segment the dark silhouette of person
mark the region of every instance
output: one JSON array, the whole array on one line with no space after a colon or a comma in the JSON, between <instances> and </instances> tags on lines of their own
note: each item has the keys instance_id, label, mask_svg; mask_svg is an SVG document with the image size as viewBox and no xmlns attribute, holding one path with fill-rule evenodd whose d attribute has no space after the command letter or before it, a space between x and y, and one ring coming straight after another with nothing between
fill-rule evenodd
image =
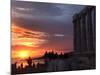
<instances>
[{"instance_id":1,"label":"dark silhouette of person","mask_svg":"<svg viewBox=\"0 0 100 75\"><path fill-rule=\"evenodd\" d=\"M30 68L32 65L32 58L30 57L26 60Z\"/></svg>"},{"instance_id":2,"label":"dark silhouette of person","mask_svg":"<svg viewBox=\"0 0 100 75\"><path fill-rule=\"evenodd\" d=\"M28 64L26 72L28 73L32 73L33 71L32 60L32 58L30 57L26 60Z\"/></svg>"},{"instance_id":3,"label":"dark silhouette of person","mask_svg":"<svg viewBox=\"0 0 100 75\"><path fill-rule=\"evenodd\" d=\"M21 67L22 70L23 68L23 64L22 62L20 67Z\"/></svg>"},{"instance_id":4,"label":"dark silhouette of person","mask_svg":"<svg viewBox=\"0 0 100 75\"><path fill-rule=\"evenodd\" d=\"M35 64L36 63L32 62L32 67L35 68Z\"/></svg>"}]
</instances>

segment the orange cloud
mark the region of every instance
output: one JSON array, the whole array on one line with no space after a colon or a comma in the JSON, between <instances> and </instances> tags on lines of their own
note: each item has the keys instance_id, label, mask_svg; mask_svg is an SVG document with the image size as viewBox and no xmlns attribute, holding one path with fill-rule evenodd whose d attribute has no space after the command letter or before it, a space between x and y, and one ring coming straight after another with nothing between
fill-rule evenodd
<instances>
[{"instance_id":1,"label":"orange cloud","mask_svg":"<svg viewBox=\"0 0 100 75\"><path fill-rule=\"evenodd\" d=\"M45 39L44 38L48 36L48 34L44 32L34 31L29 30L18 26L14 24L12 24L12 45L21 45L30 46L37 47L42 44L48 41Z\"/></svg>"}]
</instances>

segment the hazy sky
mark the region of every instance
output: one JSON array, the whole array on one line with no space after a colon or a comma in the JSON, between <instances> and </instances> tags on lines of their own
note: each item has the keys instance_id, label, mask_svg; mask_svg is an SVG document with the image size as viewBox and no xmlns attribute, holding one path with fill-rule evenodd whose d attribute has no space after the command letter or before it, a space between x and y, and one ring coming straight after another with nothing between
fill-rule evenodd
<instances>
[{"instance_id":1,"label":"hazy sky","mask_svg":"<svg viewBox=\"0 0 100 75\"><path fill-rule=\"evenodd\" d=\"M12 49L15 50L19 49L20 48L27 48L25 47L31 48L29 49L36 51L34 50L39 50L39 51L43 50L43 51L52 49L58 51L62 50L64 51L68 51L73 50L73 24L72 22L73 18L72 18L75 13L79 13L85 6L78 5L64 4L44 3L34 2L30 2L18 1L12 0Z\"/></svg>"}]
</instances>

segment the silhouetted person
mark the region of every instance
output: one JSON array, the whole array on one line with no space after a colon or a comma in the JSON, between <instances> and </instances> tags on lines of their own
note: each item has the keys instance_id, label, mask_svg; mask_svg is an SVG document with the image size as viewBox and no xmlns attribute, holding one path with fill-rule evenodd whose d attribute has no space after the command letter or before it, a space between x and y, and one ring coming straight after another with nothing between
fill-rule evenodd
<instances>
[{"instance_id":1,"label":"silhouetted person","mask_svg":"<svg viewBox=\"0 0 100 75\"><path fill-rule=\"evenodd\" d=\"M26 60L30 68L32 65L32 58L30 57Z\"/></svg>"},{"instance_id":2,"label":"silhouetted person","mask_svg":"<svg viewBox=\"0 0 100 75\"><path fill-rule=\"evenodd\" d=\"M40 63L38 61L37 66L38 70L40 67Z\"/></svg>"},{"instance_id":3,"label":"silhouetted person","mask_svg":"<svg viewBox=\"0 0 100 75\"><path fill-rule=\"evenodd\" d=\"M35 68L35 64L36 63L32 62L32 67Z\"/></svg>"},{"instance_id":4,"label":"silhouetted person","mask_svg":"<svg viewBox=\"0 0 100 75\"><path fill-rule=\"evenodd\" d=\"M22 70L23 68L23 64L22 62L20 67L21 67Z\"/></svg>"}]
</instances>

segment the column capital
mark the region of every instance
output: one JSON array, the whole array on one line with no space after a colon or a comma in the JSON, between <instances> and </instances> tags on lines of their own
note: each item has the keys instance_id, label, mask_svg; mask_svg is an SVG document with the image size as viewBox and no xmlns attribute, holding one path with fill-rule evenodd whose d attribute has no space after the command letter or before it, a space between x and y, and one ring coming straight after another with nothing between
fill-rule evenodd
<instances>
[{"instance_id":1,"label":"column capital","mask_svg":"<svg viewBox=\"0 0 100 75\"><path fill-rule=\"evenodd\" d=\"M86 8L84 8L80 13L81 16L86 16L87 10L86 12Z\"/></svg>"},{"instance_id":2,"label":"column capital","mask_svg":"<svg viewBox=\"0 0 100 75\"><path fill-rule=\"evenodd\" d=\"M73 17L73 22L80 19L80 15L79 14L75 14Z\"/></svg>"}]
</instances>

